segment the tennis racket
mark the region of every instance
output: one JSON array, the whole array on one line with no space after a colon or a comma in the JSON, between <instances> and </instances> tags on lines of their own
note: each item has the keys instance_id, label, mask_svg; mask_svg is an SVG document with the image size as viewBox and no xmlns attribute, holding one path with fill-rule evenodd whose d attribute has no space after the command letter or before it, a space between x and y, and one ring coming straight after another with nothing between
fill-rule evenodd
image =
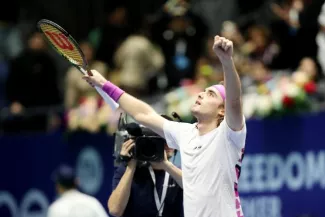
<instances>
[{"instance_id":1,"label":"tennis racket","mask_svg":"<svg viewBox=\"0 0 325 217\"><path fill-rule=\"evenodd\" d=\"M82 74L87 75L93 75L89 68L88 63L81 49L78 44L70 34L65 30L57 24L49 20L43 19L36 24L39 30L47 40L52 47L62 56L78 69ZM94 87L104 100L111 108L116 109L118 108L118 104L114 101L99 87Z\"/></svg>"}]
</instances>

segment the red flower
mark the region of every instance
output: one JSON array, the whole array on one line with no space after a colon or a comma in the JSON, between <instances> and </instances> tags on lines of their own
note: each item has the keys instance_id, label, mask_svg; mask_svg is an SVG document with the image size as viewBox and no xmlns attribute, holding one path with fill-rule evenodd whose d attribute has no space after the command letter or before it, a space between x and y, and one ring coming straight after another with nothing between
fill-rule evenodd
<instances>
[{"instance_id":1,"label":"red flower","mask_svg":"<svg viewBox=\"0 0 325 217\"><path fill-rule=\"evenodd\" d=\"M315 82L311 81L309 82L304 85L304 90L307 92L305 93L311 94L316 92L316 86Z\"/></svg>"},{"instance_id":2,"label":"red flower","mask_svg":"<svg viewBox=\"0 0 325 217\"><path fill-rule=\"evenodd\" d=\"M294 99L288 96L284 96L282 100L283 105L286 107L292 107L294 104Z\"/></svg>"}]
</instances>

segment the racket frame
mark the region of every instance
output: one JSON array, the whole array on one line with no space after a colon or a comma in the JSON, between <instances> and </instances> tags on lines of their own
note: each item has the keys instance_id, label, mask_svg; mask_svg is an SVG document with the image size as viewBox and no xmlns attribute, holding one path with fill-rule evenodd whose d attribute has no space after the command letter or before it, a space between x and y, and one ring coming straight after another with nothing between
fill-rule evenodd
<instances>
[{"instance_id":1,"label":"racket frame","mask_svg":"<svg viewBox=\"0 0 325 217\"><path fill-rule=\"evenodd\" d=\"M79 45L73 37L63 28L57 24L49 20L45 19L40 19L42 20L38 21L37 26L38 30L41 32L52 47L71 64L77 68L83 75L87 75L91 76L93 75L90 69L87 61L84 54L81 49ZM75 47L77 49L81 56L83 61L82 66L73 63L60 51L56 48L50 40L46 37L44 32L41 27L42 24L46 24L51 26L57 29L65 35ZM96 86L94 87L104 100L112 109L116 110L119 106L116 102L111 99L102 89Z\"/></svg>"},{"instance_id":2,"label":"racket frame","mask_svg":"<svg viewBox=\"0 0 325 217\"><path fill-rule=\"evenodd\" d=\"M91 71L89 70L89 66L84 54L81 49L79 45L69 32L67 32L64 28L57 24L49 20L45 19L41 19L37 24L37 27L40 32L45 35L44 31L42 30L41 25L44 24L49 25L57 29L61 32L69 39L71 43L73 43L76 49L77 49L81 56L83 61L82 66L72 63L63 53L58 50L48 38L49 37L45 37L46 39L53 48L62 56L66 59L82 73L85 75L92 75Z\"/></svg>"}]
</instances>

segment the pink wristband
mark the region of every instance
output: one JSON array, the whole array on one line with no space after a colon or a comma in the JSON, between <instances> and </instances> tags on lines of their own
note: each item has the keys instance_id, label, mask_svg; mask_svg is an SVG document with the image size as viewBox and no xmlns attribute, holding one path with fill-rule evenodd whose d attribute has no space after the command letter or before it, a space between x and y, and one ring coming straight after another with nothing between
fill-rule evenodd
<instances>
[{"instance_id":1,"label":"pink wristband","mask_svg":"<svg viewBox=\"0 0 325 217\"><path fill-rule=\"evenodd\" d=\"M118 87L112 83L108 81L103 85L102 89L104 90L105 94L106 93L116 102L118 102L119 99L124 92L123 90L122 90Z\"/></svg>"}]
</instances>

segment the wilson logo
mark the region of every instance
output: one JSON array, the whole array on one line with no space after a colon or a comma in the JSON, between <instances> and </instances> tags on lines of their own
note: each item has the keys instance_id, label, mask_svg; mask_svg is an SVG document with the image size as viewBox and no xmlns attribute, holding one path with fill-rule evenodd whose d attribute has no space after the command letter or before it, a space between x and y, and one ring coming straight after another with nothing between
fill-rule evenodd
<instances>
[{"instance_id":1,"label":"wilson logo","mask_svg":"<svg viewBox=\"0 0 325 217\"><path fill-rule=\"evenodd\" d=\"M45 31L45 34L49 37L50 37L53 43L62 49L67 50L73 50L74 48L73 46L64 34L60 33L59 34L54 32Z\"/></svg>"}]
</instances>

